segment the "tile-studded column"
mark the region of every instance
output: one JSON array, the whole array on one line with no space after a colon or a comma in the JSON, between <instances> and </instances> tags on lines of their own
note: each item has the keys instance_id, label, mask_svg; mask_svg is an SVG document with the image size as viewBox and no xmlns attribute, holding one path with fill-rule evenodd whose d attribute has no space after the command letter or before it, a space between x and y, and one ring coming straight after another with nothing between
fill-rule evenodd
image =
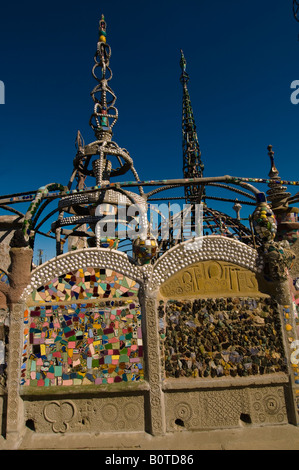
<instances>
[{"instance_id":1,"label":"tile-studded column","mask_svg":"<svg viewBox=\"0 0 299 470\"><path fill-rule=\"evenodd\" d=\"M22 303L11 304L10 311L9 342L8 364L7 375L7 412L6 437L12 439L19 439L23 426L23 413L22 402L19 391L20 387L20 379L21 363L23 343L23 320L24 304Z\"/></svg>"},{"instance_id":2,"label":"tile-studded column","mask_svg":"<svg viewBox=\"0 0 299 470\"><path fill-rule=\"evenodd\" d=\"M147 368L147 377L150 385L149 400L149 410L147 410L149 415L149 430L152 435L158 435L165 434L165 423L164 402L164 398L162 390L162 376L160 354L159 334L158 321L157 302L155 294L146 295L144 300L145 314L144 332L145 338L145 357Z\"/></svg>"},{"instance_id":3,"label":"tile-studded column","mask_svg":"<svg viewBox=\"0 0 299 470\"><path fill-rule=\"evenodd\" d=\"M6 438L17 441L21 436L22 429L24 429L24 416L22 407L23 403L20 397L20 380L23 345L23 314L26 307L24 301L19 300L24 290L30 282L30 277L32 257L32 250L27 247L15 247L10 249L11 264L9 276L10 280L10 287L8 295L9 301L9 313L10 317L9 324L9 345L7 375L7 411Z\"/></svg>"},{"instance_id":4,"label":"tile-studded column","mask_svg":"<svg viewBox=\"0 0 299 470\"><path fill-rule=\"evenodd\" d=\"M299 368L298 363L299 343L296 330L294 306L290 295L289 282L285 280L285 282L278 283L276 297L281 306L281 314L282 330L285 346L285 350L287 359L287 363L290 380L290 402L291 423L297 426L299 425L299 379L298 381Z\"/></svg>"}]
</instances>

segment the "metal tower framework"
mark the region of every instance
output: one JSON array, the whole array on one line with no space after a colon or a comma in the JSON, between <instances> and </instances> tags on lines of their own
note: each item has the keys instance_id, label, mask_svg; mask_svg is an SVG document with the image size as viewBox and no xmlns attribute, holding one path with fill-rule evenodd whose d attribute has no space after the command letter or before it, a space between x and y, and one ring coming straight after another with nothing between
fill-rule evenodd
<instances>
[{"instance_id":1,"label":"metal tower framework","mask_svg":"<svg viewBox=\"0 0 299 470\"><path fill-rule=\"evenodd\" d=\"M187 84L189 80L189 76L186 70L186 60L181 49L181 57L180 64L182 72L180 78L183 88L182 124L183 150L183 172L184 178L201 178L203 175L204 166L201 157L201 153L199 145L194 116ZM185 195L186 203L191 204L200 203L204 195L204 186L196 185L185 185Z\"/></svg>"}]
</instances>

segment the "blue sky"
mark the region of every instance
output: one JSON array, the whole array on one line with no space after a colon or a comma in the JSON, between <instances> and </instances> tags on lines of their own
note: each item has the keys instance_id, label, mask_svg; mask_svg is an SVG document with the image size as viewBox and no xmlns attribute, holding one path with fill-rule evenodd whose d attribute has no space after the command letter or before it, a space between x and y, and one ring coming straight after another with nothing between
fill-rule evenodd
<instances>
[{"instance_id":1,"label":"blue sky","mask_svg":"<svg viewBox=\"0 0 299 470\"><path fill-rule=\"evenodd\" d=\"M98 22L103 12L107 23L107 37L112 53L110 64L113 72L111 86L118 98L116 104L120 113L113 139L130 153L141 180L182 177L181 113L182 89L180 82L180 48L184 51L190 78L189 87L205 169L205 176L231 175L266 178L270 169L267 146L273 144L276 164L283 179L297 181L299 165L299 106L291 103L291 82L299 79L299 25L292 15L292 0L228 0L194 0L126 1L118 0L100 1L54 0L46 4L39 2L6 2L1 5L0 30L0 79L5 83L5 105L0 105L1 194L32 190L51 182L67 184L72 170L77 130L81 131L86 144L95 138L88 124L92 109L91 90L96 85L91 73L98 34Z\"/></svg>"}]
</instances>

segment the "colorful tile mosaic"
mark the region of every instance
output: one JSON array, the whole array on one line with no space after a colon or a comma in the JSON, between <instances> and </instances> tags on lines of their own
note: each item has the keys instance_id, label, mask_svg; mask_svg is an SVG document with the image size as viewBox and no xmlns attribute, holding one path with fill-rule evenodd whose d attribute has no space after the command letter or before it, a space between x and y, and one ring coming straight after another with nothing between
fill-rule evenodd
<instances>
[{"instance_id":1,"label":"colorful tile mosaic","mask_svg":"<svg viewBox=\"0 0 299 470\"><path fill-rule=\"evenodd\" d=\"M9 285L9 280L7 275L4 271L0 270L0 282L4 282L5 284Z\"/></svg>"},{"instance_id":2,"label":"colorful tile mosaic","mask_svg":"<svg viewBox=\"0 0 299 470\"><path fill-rule=\"evenodd\" d=\"M21 373L21 385L41 387L104 384L139 381L143 379L143 350L141 324L141 313L138 302L128 300L112 300L88 304L54 305L47 305L32 307L25 311L24 322L25 326L24 337L23 363Z\"/></svg>"},{"instance_id":3,"label":"colorful tile mosaic","mask_svg":"<svg viewBox=\"0 0 299 470\"><path fill-rule=\"evenodd\" d=\"M87 267L58 276L52 280L46 285L33 290L32 295L32 300L39 303L48 302L64 302L85 301L93 299L116 297L114 298L132 297L137 295L139 287L138 283L126 276L109 269L104 269Z\"/></svg>"}]
</instances>

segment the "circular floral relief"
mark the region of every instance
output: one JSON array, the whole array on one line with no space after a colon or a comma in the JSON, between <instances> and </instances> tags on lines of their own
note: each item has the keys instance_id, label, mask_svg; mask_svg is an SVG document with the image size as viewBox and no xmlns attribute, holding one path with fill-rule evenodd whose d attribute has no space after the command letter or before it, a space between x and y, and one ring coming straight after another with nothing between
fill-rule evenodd
<instances>
[{"instance_id":1,"label":"circular floral relief","mask_svg":"<svg viewBox=\"0 0 299 470\"><path fill-rule=\"evenodd\" d=\"M264 402L267 413L271 414L275 414L277 411L279 407L279 404L276 398L272 396L267 396L269 397L265 397Z\"/></svg>"},{"instance_id":2,"label":"circular floral relief","mask_svg":"<svg viewBox=\"0 0 299 470\"><path fill-rule=\"evenodd\" d=\"M192 414L192 410L188 403L187 403L184 402L180 403L176 406L175 413L176 418L180 419L183 421L187 421L191 418Z\"/></svg>"},{"instance_id":3,"label":"circular floral relief","mask_svg":"<svg viewBox=\"0 0 299 470\"><path fill-rule=\"evenodd\" d=\"M132 403L128 403L124 408L124 414L125 418L129 421L134 421L139 419L140 415L140 407L135 404L131 402Z\"/></svg>"},{"instance_id":4,"label":"circular floral relief","mask_svg":"<svg viewBox=\"0 0 299 470\"><path fill-rule=\"evenodd\" d=\"M104 405L101 412L103 420L108 422L110 423L114 422L117 419L118 415L118 410L117 406L111 403L109 403Z\"/></svg>"}]
</instances>

